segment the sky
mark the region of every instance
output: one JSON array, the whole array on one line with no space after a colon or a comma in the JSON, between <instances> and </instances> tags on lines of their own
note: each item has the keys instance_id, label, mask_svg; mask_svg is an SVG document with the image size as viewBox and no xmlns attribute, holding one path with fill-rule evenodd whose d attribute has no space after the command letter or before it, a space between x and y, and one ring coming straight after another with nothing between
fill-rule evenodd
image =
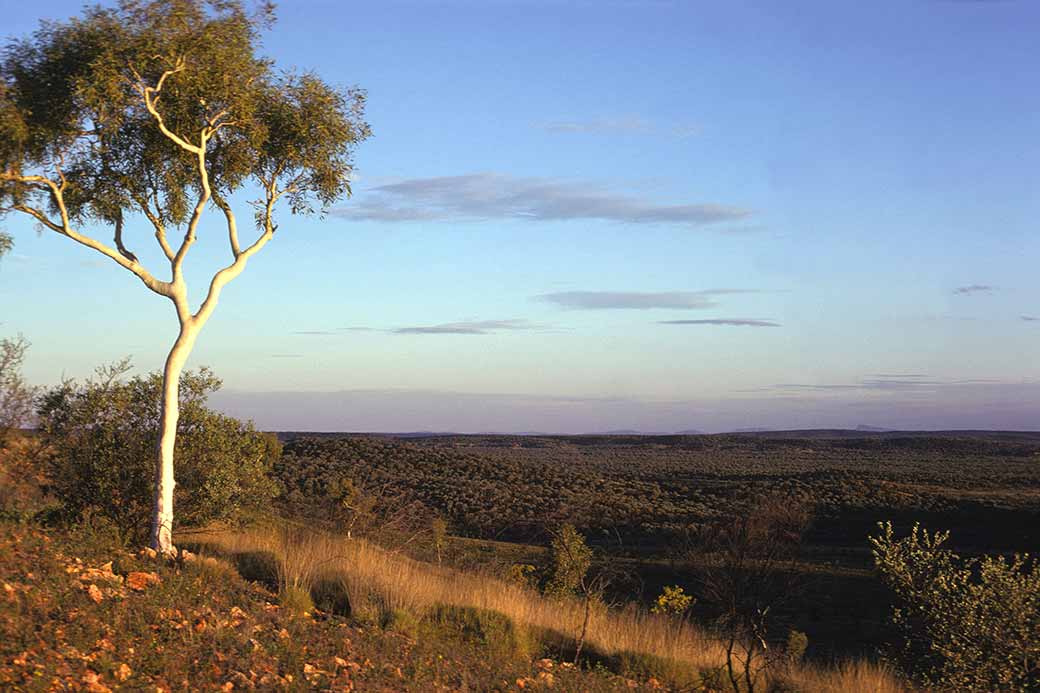
<instances>
[{"instance_id":1,"label":"sky","mask_svg":"<svg viewBox=\"0 0 1040 693\"><path fill-rule=\"evenodd\" d=\"M210 366L225 382L213 405L275 430L519 432L722 431L750 428L1040 429L1040 92L1038 88L1040 3L1028 1L713 2L655 0L383 0L377 3L282 1L261 49L280 66L311 70L337 86L366 88L373 137L357 148L354 196L335 205L324 218L280 214L278 235L227 290L196 345L188 367ZM11 216L0 222L15 238L15 249L0 262L0 337L21 333L33 343L24 372L31 381L47 386L131 354L139 374L160 368L178 327L172 306L102 255ZM195 301L227 256L220 213L208 215L187 264ZM81 3L0 1L0 39L25 36L42 21L75 16ZM157 273L162 269L142 223L131 246ZM107 240L110 229L83 229Z\"/></svg>"}]
</instances>

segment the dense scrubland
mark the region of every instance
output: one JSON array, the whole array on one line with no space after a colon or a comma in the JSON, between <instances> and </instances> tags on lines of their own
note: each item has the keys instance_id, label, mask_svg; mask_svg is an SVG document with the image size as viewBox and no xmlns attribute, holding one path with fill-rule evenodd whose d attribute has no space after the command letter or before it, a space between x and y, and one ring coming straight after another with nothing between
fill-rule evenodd
<instances>
[{"instance_id":1,"label":"dense scrubland","mask_svg":"<svg viewBox=\"0 0 1040 693\"><path fill-rule=\"evenodd\" d=\"M140 548L148 532L149 454L159 425L157 376L128 377L120 365L46 391L18 390L35 404L37 431L23 432L6 420L0 444L0 684L7 688L342 690L608 690L633 688L714 691L1034 690L1040 675L1040 571L1025 552L1035 550L1040 516L1040 434L874 434L839 432L698 436L391 436L267 434L206 408L205 398L220 382L207 370L188 374L182 396L178 503L185 519L175 536L183 552L172 562Z\"/></svg>"}]
</instances>

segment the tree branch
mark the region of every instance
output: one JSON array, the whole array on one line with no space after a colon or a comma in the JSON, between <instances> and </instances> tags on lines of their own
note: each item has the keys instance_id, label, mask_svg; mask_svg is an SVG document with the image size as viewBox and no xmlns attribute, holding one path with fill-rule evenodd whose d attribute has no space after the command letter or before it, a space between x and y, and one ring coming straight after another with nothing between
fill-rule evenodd
<instances>
[{"instance_id":1,"label":"tree branch","mask_svg":"<svg viewBox=\"0 0 1040 693\"><path fill-rule=\"evenodd\" d=\"M156 120L160 130L164 135L183 149L194 154L200 154L205 146L198 146L190 143L175 133L168 129L162 116L157 109L156 105L160 97L164 83L168 77L184 70L185 66L183 58L178 58L173 69L165 70L154 87L146 86L138 74L139 83L135 86L142 96L147 110Z\"/></svg>"},{"instance_id":2,"label":"tree branch","mask_svg":"<svg viewBox=\"0 0 1040 693\"><path fill-rule=\"evenodd\" d=\"M114 226L114 242L119 253L132 262L136 263L138 261L136 256L133 253L126 249L122 241L122 237L123 221L121 213L116 220Z\"/></svg>"},{"instance_id":3,"label":"tree branch","mask_svg":"<svg viewBox=\"0 0 1040 693\"><path fill-rule=\"evenodd\" d=\"M229 205L223 197L218 193L214 192L213 197L214 202L223 212L227 221L229 241L233 257L237 258L241 253L238 237L237 228L237 221Z\"/></svg>"},{"instance_id":4,"label":"tree branch","mask_svg":"<svg viewBox=\"0 0 1040 693\"><path fill-rule=\"evenodd\" d=\"M61 223L56 223L40 210L27 205L15 205L11 209L30 215L46 227L79 243L93 249L109 258L138 277L149 289L162 296L172 297L172 288L170 283L158 280L134 259L132 260L120 252L95 239L79 233L72 228L68 212L63 198L61 186L46 177L40 176L22 176L9 172L0 173L0 179L18 182L41 184L49 188L52 197L61 215ZM122 233L118 230L117 237Z\"/></svg>"},{"instance_id":5,"label":"tree branch","mask_svg":"<svg viewBox=\"0 0 1040 693\"><path fill-rule=\"evenodd\" d=\"M200 140L201 146L197 151L197 163L202 191L188 224L184 239L175 256L171 261L173 273L173 282L179 282L181 275L181 267L189 249L196 239L196 231L199 222L212 193L206 166L206 137L204 133Z\"/></svg>"},{"instance_id":6,"label":"tree branch","mask_svg":"<svg viewBox=\"0 0 1040 693\"><path fill-rule=\"evenodd\" d=\"M207 296L193 318L201 324L206 322L215 308L224 286L238 276L245 268L250 258L262 249L273 236L277 227L273 224L273 208L280 195L274 188L274 179L266 187L267 197L263 219L263 230L259 237L249 246L237 254L234 262L216 273L211 281Z\"/></svg>"},{"instance_id":7,"label":"tree branch","mask_svg":"<svg viewBox=\"0 0 1040 693\"><path fill-rule=\"evenodd\" d=\"M155 237L163 252L167 259L172 262L175 256L173 251L166 238L165 227L158 215L158 209L154 213L146 199L138 195L132 193L131 197L149 220L155 229ZM157 209L159 203L156 201Z\"/></svg>"}]
</instances>

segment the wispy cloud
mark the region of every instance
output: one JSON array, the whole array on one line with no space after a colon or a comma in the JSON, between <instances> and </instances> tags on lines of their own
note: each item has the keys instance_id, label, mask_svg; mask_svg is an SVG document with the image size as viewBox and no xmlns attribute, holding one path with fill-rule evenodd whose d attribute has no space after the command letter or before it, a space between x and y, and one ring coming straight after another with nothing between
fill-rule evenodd
<instances>
[{"instance_id":1,"label":"wispy cloud","mask_svg":"<svg viewBox=\"0 0 1040 693\"><path fill-rule=\"evenodd\" d=\"M372 332L403 335L412 334L443 335L447 334L464 335L482 335L505 331L548 329L547 326L536 324L524 319L504 319L502 320L481 320L465 321L427 325L415 325L387 328L360 326L341 327L334 330L311 330L295 331L290 334L308 336L343 336L349 333Z\"/></svg>"},{"instance_id":2,"label":"wispy cloud","mask_svg":"<svg viewBox=\"0 0 1040 693\"><path fill-rule=\"evenodd\" d=\"M703 319L699 320L672 320L658 321L659 324L676 325L696 325L729 326L764 327L780 327L781 324L770 320L756 319Z\"/></svg>"},{"instance_id":3,"label":"wispy cloud","mask_svg":"<svg viewBox=\"0 0 1040 693\"><path fill-rule=\"evenodd\" d=\"M413 326L396 328L388 331L394 334L414 334L437 335L449 334L460 335L483 335L501 331L528 330L539 327L525 320L515 319L508 320L491 320L448 323L426 326Z\"/></svg>"},{"instance_id":4,"label":"wispy cloud","mask_svg":"<svg viewBox=\"0 0 1040 693\"><path fill-rule=\"evenodd\" d=\"M604 291L574 291L550 293L534 296L536 300L552 303L564 308L588 310L611 309L632 309L636 310L659 309L670 309L691 310L711 308L718 305L713 297L726 294L753 293L755 290L729 289L713 289L693 292L626 292Z\"/></svg>"},{"instance_id":5,"label":"wispy cloud","mask_svg":"<svg viewBox=\"0 0 1040 693\"><path fill-rule=\"evenodd\" d=\"M683 139L699 134L701 129L698 125L689 123L667 125L636 116L616 118L600 118L580 120L560 120L535 123L534 127L553 134L631 134L662 135Z\"/></svg>"},{"instance_id":6,"label":"wispy cloud","mask_svg":"<svg viewBox=\"0 0 1040 693\"><path fill-rule=\"evenodd\" d=\"M634 116L623 118L603 118L588 120L562 120L539 123L536 127L550 133L575 134L639 133L649 133L654 132L655 128L648 120Z\"/></svg>"},{"instance_id":7,"label":"wispy cloud","mask_svg":"<svg viewBox=\"0 0 1040 693\"><path fill-rule=\"evenodd\" d=\"M1035 322L1040 321L1040 317L1025 315L1020 316L1021 321L1031 322Z\"/></svg>"},{"instance_id":8,"label":"wispy cloud","mask_svg":"<svg viewBox=\"0 0 1040 693\"><path fill-rule=\"evenodd\" d=\"M979 293L990 293L996 290L996 287L989 285L973 284L964 286L956 287L953 291L954 294L963 295L967 295Z\"/></svg>"},{"instance_id":9,"label":"wispy cloud","mask_svg":"<svg viewBox=\"0 0 1040 693\"><path fill-rule=\"evenodd\" d=\"M975 379L950 379L934 378L924 374L879 374L865 377L854 383L782 383L748 391L761 392L771 391L783 393L848 391L883 391L892 392L935 391L954 387L977 386L997 386L1003 384L997 380L979 378Z\"/></svg>"},{"instance_id":10,"label":"wispy cloud","mask_svg":"<svg viewBox=\"0 0 1040 693\"><path fill-rule=\"evenodd\" d=\"M545 178L519 177L496 173L478 173L466 175L413 179L371 187L348 206L337 209L333 213L341 218L358 221L399 222L422 221L474 221L492 219L531 221L600 220L638 224L669 224L695 227L722 222L731 222L751 217L751 211L742 208L711 203L666 204L615 192L598 185Z\"/></svg>"}]
</instances>

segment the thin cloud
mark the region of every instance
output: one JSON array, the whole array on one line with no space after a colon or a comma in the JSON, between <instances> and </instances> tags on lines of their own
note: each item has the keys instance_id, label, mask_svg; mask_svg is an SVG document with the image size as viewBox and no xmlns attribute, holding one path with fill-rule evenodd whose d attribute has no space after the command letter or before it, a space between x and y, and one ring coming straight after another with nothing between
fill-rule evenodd
<instances>
[{"instance_id":1,"label":"thin cloud","mask_svg":"<svg viewBox=\"0 0 1040 693\"><path fill-rule=\"evenodd\" d=\"M485 335L500 331L530 330L538 327L525 320L511 319L509 320L493 320L446 323L428 326L413 326L396 328L388 331L394 334L408 334L439 335L449 334L456 335Z\"/></svg>"},{"instance_id":2,"label":"thin cloud","mask_svg":"<svg viewBox=\"0 0 1040 693\"><path fill-rule=\"evenodd\" d=\"M770 320L756 319L703 319L699 320L672 320L658 321L659 324L676 325L696 325L729 326L764 327L780 327L781 324Z\"/></svg>"},{"instance_id":3,"label":"thin cloud","mask_svg":"<svg viewBox=\"0 0 1040 693\"><path fill-rule=\"evenodd\" d=\"M958 287L953 290L953 294L963 295L967 295L979 293L989 293L995 291L996 287L989 285L973 284L971 285Z\"/></svg>"},{"instance_id":4,"label":"thin cloud","mask_svg":"<svg viewBox=\"0 0 1040 693\"><path fill-rule=\"evenodd\" d=\"M354 221L401 222L428 221L476 221L494 219L535 221L599 220L639 224L669 224L696 227L717 223L739 221L752 216L748 209L711 203L668 205L615 192L593 184L561 181L547 178L519 177L495 173L479 173L467 175L411 179L370 188L351 205L334 211L335 216Z\"/></svg>"},{"instance_id":5,"label":"thin cloud","mask_svg":"<svg viewBox=\"0 0 1040 693\"><path fill-rule=\"evenodd\" d=\"M550 133L569 134L598 134L621 133L649 133L654 131L653 125L648 121L639 117L630 117L629 118L599 119L576 121L555 121L538 124L538 128Z\"/></svg>"},{"instance_id":6,"label":"thin cloud","mask_svg":"<svg viewBox=\"0 0 1040 693\"><path fill-rule=\"evenodd\" d=\"M1020 316L1021 321L1031 322L1035 322L1040 321L1040 317L1025 315Z\"/></svg>"},{"instance_id":7,"label":"thin cloud","mask_svg":"<svg viewBox=\"0 0 1040 693\"><path fill-rule=\"evenodd\" d=\"M861 379L858 383L783 383L757 389L760 392L771 391L783 393L798 392L857 391L892 392L934 391L967 386L1000 386L1005 384L998 380L981 378L971 379L944 379L934 378L924 374L879 374Z\"/></svg>"},{"instance_id":8,"label":"thin cloud","mask_svg":"<svg viewBox=\"0 0 1040 693\"><path fill-rule=\"evenodd\" d=\"M567 309L595 310L608 309L631 309L636 310L665 309L695 310L716 307L717 303L713 297L718 295L753 292L751 290L729 289L716 289L693 292L623 292L601 291L574 291L550 293L534 296L535 300L548 302Z\"/></svg>"},{"instance_id":9,"label":"thin cloud","mask_svg":"<svg viewBox=\"0 0 1040 693\"><path fill-rule=\"evenodd\" d=\"M619 118L603 118L583 120L563 120L543 122L534 124L536 128L552 134L630 134L663 135L683 139L700 134L701 128L695 124L686 124L662 125L638 116Z\"/></svg>"}]
</instances>

